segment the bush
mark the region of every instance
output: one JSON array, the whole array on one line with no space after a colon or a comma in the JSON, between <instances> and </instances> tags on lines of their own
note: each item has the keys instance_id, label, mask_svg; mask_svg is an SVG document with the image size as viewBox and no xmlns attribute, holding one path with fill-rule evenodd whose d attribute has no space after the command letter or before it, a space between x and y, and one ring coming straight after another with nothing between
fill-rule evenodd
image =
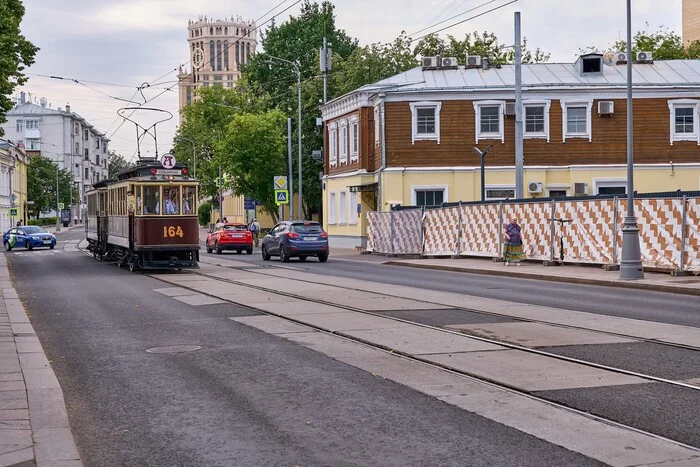
<instances>
[{"instance_id":1,"label":"bush","mask_svg":"<svg viewBox=\"0 0 700 467\"><path fill-rule=\"evenodd\" d=\"M57 217L43 217L45 218L33 219L29 219L28 221L28 225L46 226L55 225L57 221Z\"/></svg>"},{"instance_id":2,"label":"bush","mask_svg":"<svg viewBox=\"0 0 700 467\"><path fill-rule=\"evenodd\" d=\"M199 225L203 226L208 226L210 221L212 206L211 202L207 202L200 204L198 212Z\"/></svg>"}]
</instances>

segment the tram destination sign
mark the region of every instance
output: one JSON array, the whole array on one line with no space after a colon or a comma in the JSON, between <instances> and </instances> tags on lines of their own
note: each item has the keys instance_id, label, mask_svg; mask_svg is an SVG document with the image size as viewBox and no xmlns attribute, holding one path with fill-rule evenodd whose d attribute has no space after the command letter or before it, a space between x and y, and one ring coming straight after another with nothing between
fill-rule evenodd
<instances>
[{"instance_id":1,"label":"tram destination sign","mask_svg":"<svg viewBox=\"0 0 700 467\"><path fill-rule=\"evenodd\" d=\"M156 175L180 175L182 171L175 169L156 169Z\"/></svg>"}]
</instances>

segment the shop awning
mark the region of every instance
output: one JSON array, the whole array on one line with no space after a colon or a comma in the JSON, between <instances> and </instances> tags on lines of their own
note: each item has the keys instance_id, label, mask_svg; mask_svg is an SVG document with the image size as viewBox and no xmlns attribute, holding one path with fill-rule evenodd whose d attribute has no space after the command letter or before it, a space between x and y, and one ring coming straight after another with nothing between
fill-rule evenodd
<instances>
[{"instance_id":1,"label":"shop awning","mask_svg":"<svg viewBox=\"0 0 700 467\"><path fill-rule=\"evenodd\" d=\"M378 183L374 183L348 186L350 192L358 193L359 192L377 192L378 190Z\"/></svg>"}]
</instances>

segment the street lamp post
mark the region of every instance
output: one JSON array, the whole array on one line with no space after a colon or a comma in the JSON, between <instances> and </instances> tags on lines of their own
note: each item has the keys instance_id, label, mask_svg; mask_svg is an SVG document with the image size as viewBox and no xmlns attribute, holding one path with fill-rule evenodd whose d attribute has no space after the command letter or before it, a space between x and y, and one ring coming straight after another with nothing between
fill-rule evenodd
<instances>
[{"instance_id":1,"label":"street lamp post","mask_svg":"<svg viewBox=\"0 0 700 467\"><path fill-rule=\"evenodd\" d=\"M488 153L492 149L493 145L489 145L483 152L477 147L473 147L473 150L480 156L481 160L481 203L485 202L485 158Z\"/></svg>"},{"instance_id":2,"label":"street lamp post","mask_svg":"<svg viewBox=\"0 0 700 467\"><path fill-rule=\"evenodd\" d=\"M303 210L302 175L302 131L301 127L302 123L301 90L301 74L297 63L277 57L269 56L270 60L277 60L288 64L292 66L297 75L298 107L298 214L300 219L304 219Z\"/></svg>"},{"instance_id":3,"label":"street lamp post","mask_svg":"<svg viewBox=\"0 0 700 467\"><path fill-rule=\"evenodd\" d=\"M643 279L644 275L641 258L638 227L634 210L634 187L633 178L634 174L633 149L633 124L632 73L632 54L631 47L632 43L631 26L631 0L627 0L627 108L627 211L624 221L622 240L622 252L620 266L620 279L627 280Z\"/></svg>"}]
</instances>

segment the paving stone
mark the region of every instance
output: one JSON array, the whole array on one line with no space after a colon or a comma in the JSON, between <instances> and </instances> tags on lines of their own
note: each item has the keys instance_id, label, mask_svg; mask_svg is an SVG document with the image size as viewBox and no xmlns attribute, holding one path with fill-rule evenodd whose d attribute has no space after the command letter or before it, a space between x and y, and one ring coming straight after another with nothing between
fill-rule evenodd
<instances>
[{"instance_id":1,"label":"paving stone","mask_svg":"<svg viewBox=\"0 0 700 467\"><path fill-rule=\"evenodd\" d=\"M34 458L34 451L32 447L21 449L6 453L0 453L0 467L9 466L15 466L20 463L32 461Z\"/></svg>"}]
</instances>

